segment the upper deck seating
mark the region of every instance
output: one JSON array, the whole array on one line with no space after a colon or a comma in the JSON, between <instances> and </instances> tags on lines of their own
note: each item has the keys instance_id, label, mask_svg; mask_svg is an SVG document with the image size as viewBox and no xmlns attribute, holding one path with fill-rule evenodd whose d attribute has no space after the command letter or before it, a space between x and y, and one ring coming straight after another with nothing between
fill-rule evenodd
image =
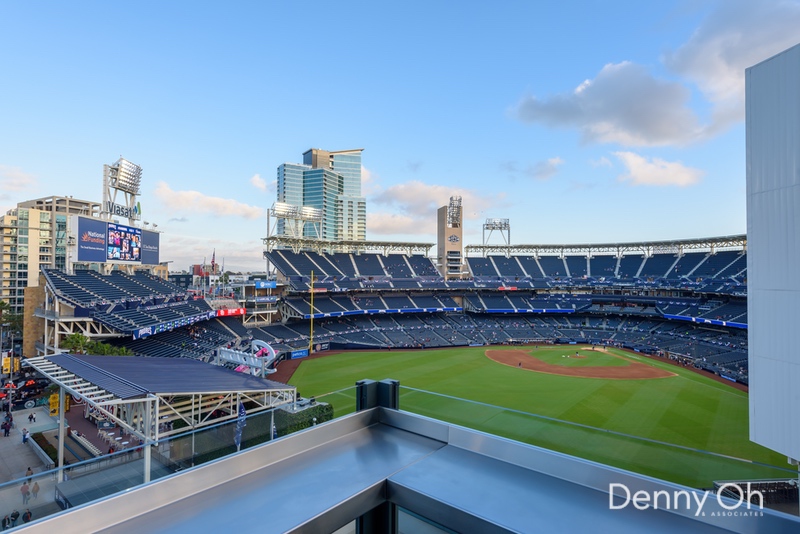
<instances>
[{"instance_id":1,"label":"upper deck seating","mask_svg":"<svg viewBox=\"0 0 800 534\"><path fill-rule=\"evenodd\" d=\"M567 276L566 268L562 258L555 256L539 256L539 263L546 276L552 278L563 278Z\"/></svg>"}]
</instances>

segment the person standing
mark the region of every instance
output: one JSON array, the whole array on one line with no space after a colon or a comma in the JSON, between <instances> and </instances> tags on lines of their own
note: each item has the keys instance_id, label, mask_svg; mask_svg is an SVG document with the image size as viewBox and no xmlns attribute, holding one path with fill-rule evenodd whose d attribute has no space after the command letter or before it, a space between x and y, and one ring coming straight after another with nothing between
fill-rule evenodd
<instances>
[{"instance_id":1,"label":"person standing","mask_svg":"<svg viewBox=\"0 0 800 534\"><path fill-rule=\"evenodd\" d=\"M9 515L5 515L2 520L2 521L1 525L3 530L8 530L11 526L11 521Z\"/></svg>"},{"instance_id":2,"label":"person standing","mask_svg":"<svg viewBox=\"0 0 800 534\"><path fill-rule=\"evenodd\" d=\"M22 494L23 504L27 504L29 499L30 491L29 486L27 482L24 482L20 488L21 496Z\"/></svg>"},{"instance_id":3,"label":"person standing","mask_svg":"<svg viewBox=\"0 0 800 534\"><path fill-rule=\"evenodd\" d=\"M27 442L28 432L26 428L23 428L22 433L22 443L26 443Z\"/></svg>"},{"instance_id":4,"label":"person standing","mask_svg":"<svg viewBox=\"0 0 800 534\"><path fill-rule=\"evenodd\" d=\"M27 469L25 476L27 477L27 483L30 484L33 473L32 468L29 466Z\"/></svg>"},{"instance_id":5,"label":"person standing","mask_svg":"<svg viewBox=\"0 0 800 534\"><path fill-rule=\"evenodd\" d=\"M27 523L31 521L32 517L32 515L29 509L26 509L25 513L22 516L23 523Z\"/></svg>"},{"instance_id":6,"label":"person standing","mask_svg":"<svg viewBox=\"0 0 800 534\"><path fill-rule=\"evenodd\" d=\"M14 509L12 513L10 515L11 525L12 527L16 526L16 522L18 519L20 515L18 511L19 510Z\"/></svg>"},{"instance_id":7,"label":"person standing","mask_svg":"<svg viewBox=\"0 0 800 534\"><path fill-rule=\"evenodd\" d=\"M40 490L40 488L38 482L39 481L35 481L31 489L32 493L34 499L38 499L38 494Z\"/></svg>"}]
</instances>

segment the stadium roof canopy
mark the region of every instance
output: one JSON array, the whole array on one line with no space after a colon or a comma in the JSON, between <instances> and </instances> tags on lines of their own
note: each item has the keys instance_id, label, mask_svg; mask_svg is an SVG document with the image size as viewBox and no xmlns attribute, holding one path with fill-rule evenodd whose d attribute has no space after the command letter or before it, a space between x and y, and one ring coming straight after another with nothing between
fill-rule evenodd
<instances>
[{"instance_id":1,"label":"stadium roof canopy","mask_svg":"<svg viewBox=\"0 0 800 534\"><path fill-rule=\"evenodd\" d=\"M706 238L618 243L576 244L524 244L516 245L504 244L482 245L467 245L464 250L468 254L479 254L484 256L488 254L504 254L509 255L526 254L538 256L540 254L556 254L560 256L567 254L584 254L588 255L597 253L621 255L625 253L638 252L648 256L653 254L664 253L682 254L687 250L707 250L713 252L719 249L726 249L735 248L745 250L747 245L747 235L737 235Z\"/></svg>"},{"instance_id":2,"label":"stadium roof canopy","mask_svg":"<svg viewBox=\"0 0 800 534\"><path fill-rule=\"evenodd\" d=\"M427 255L434 244L430 243L397 242L379 241L332 241L319 239L295 238L284 236L272 236L261 239L268 251L278 248L288 248L297 253L303 250L311 250L319 253L326 252L333 253L337 252L352 253L368 253L381 252L385 255L391 252L403 252L409 255L416 253Z\"/></svg>"},{"instance_id":3,"label":"stadium roof canopy","mask_svg":"<svg viewBox=\"0 0 800 534\"><path fill-rule=\"evenodd\" d=\"M25 363L34 368L77 399L85 400L101 419L106 418L147 442L156 442L163 437L237 418L239 403L243 402L247 415L292 402L296 399L294 387L187 358L126 357L61 354L53 356L26 359ZM160 424L146 424L147 416ZM183 421L175 430L170 423Z\"/></svg>"}]
</instances>

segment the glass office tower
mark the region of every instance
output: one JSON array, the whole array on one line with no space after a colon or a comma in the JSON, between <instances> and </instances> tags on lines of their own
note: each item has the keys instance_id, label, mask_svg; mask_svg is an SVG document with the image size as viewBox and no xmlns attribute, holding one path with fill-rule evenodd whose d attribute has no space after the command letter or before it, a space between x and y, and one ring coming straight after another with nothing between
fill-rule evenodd
<instances>
[{"instance_id":1,"label":"glass office tower","mask_svg":"<svg viewBox=\"0 0 800 534\"><path fill-rule=\"evenodd\" d=\"M330 152L318 149L311 149L303 153L303 164L284 163L278 167L277 190L277 202L294 206L315 208L323 211L319 237L324 240L337 241L366 240L366 200L361 194L361 149ZM290 235L286 221L279 220L277 226L277 235ZM302 231L303 237L316 237L314 229L307 225Z\"/></svg>"}]
</instances>

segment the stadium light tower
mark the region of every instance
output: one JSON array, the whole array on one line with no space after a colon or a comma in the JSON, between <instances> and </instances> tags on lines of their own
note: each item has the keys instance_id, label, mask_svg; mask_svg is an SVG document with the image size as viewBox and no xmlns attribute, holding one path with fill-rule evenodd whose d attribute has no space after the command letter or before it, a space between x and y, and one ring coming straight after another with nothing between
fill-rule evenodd
<instances>
[{"instance_id":1,"label":"stadium light tower","mask_svg":"<svg viewBox=\"0 0 800 534\"><path fill-rule=\"evenodd\" d=\"M482 245L487 245L489 240L495 231L499 231L505 245L511 245L510 232L510 223L508 218L487 218L483 225L483 238Z\"/></svg>"},{"instance_id":2,"label":"stadium light tower","mask_svg":"<svg viewBox=\"0 0 800 534\"><path fill-rule=\"evenodd\" d=\"M121 157L117 162L111 165L104 165L103 180L103 199L100 216L110 221L114 216L128 218L128 224L141 219L141 208L137 200L140 190L142 171L141 167ZM121 194L121 203L116 202Z\"/></svg>"}]
</instances>

